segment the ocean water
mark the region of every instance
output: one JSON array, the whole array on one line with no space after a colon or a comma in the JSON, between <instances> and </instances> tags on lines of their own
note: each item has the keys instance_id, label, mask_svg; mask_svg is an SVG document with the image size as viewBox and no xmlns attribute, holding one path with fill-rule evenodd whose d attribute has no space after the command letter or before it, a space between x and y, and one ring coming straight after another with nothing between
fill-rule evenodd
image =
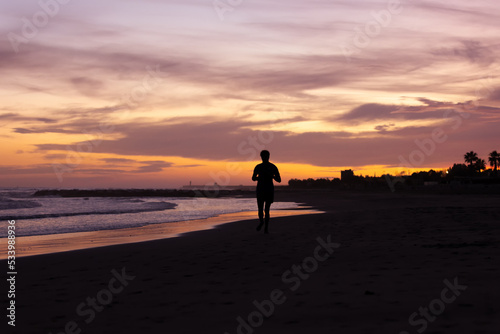
<instances>
[{"instance_id":1,"label":"ocean water","mask_svg":"<svg viewBox=\"0 0 500 334\"><path fill-rule=\"evenodd\" d=\"M102 230L136 227L153 224L192 220L212 217L222 214L256 210L256 200L252 198L195 198L161 197L99 197L77 198L47 197L31 197L37 189L0 189L0 238L7 237L7 225L9 220L16 220L16 236L40 235ZM277 202L273 204L272 209L287 209L299 207L297 203L288 202Z\"/></svg>"}]
</instances>

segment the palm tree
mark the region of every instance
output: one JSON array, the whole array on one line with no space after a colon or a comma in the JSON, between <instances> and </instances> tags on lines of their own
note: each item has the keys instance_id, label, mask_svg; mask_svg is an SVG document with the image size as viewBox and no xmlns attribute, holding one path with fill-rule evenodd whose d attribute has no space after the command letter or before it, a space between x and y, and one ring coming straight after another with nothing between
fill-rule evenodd
<instances>
[{"instance_id":1,"label":"palm tree","mask_svg":"<svg viewBox=\"0 0 500 334\"><path fill-rule=\"evenodd\" d=\"M465 153L464 158L465 162L469 164L469 167L473 165L478 159L478 156L476 152L472 151Z\"/></svg>"},{"instance_id":2,"label":"palm tree","mask_svg":"<svg viewBox=\"0 0 500 334\"><path fill-rule=\"evenodd\" d=\"M486 164L484 159L477 159L473 166L476 172L481 172L481 170L485 170L486 168Z\"/></svg>"},{"instance_id":3,"label":"palm tree","mask_svg":"<svg viewBox=\"0 0 500 334\"><path fill-rule=\"evenodd\" d=\"M497 172L497 168L500 163L500 154L495 150L490 153L488 159L490 166L494 167L494 171L495 173Z\"/></svg>"}]
</instances>

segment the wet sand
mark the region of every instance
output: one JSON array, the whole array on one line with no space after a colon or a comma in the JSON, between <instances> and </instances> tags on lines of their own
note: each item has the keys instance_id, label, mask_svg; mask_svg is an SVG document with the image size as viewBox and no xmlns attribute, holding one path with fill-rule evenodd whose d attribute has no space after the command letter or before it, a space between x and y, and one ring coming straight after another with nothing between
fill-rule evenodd
<instances>
[{"instance_id":1,"label":"wet sand","mask_svg":"<svg viewBox=\"0 0 500 334\"><path fill-rule=\"evenodd\" d=\"M331 193L318 191L280 194L281 200L307 203L324 212L320 214L272 218L269 236L255 231L257 220L245 220L221 225L209 230L189 233L181 237L19 258L16 286L17 324L15 330L9 327L1 333L58 333L62 332L103 333L389 333L500 333L500 289L498 285L500 277L500 196L382 194ZM5 306L6 294L1 294L0 300ZM0 261L5 269L6 261Z\"/></svg>"},{"instance_id":2,"label":"wet sand","mask_svg":"<svg viewBox=\"0 0 500 334\"><path fill-rule=\"evenodd\" d=\"M216 226L232 222L254 219L257 215L257 211L247 211L216 216L211 218L158 224L153 224L140 227L86 232L69 233L50 235L16 237L17 251L16 257L21 257L46 254L123 244L135 243L140 242L177 237L186 233L210 229ZM278 217L308 214L318 214L323 212L302 207L300 209L282 210L277 210L273 211L273 216ZM7 254L4 244L1 252L0 259L7 259Z\"/></svg>"}]
</instances>

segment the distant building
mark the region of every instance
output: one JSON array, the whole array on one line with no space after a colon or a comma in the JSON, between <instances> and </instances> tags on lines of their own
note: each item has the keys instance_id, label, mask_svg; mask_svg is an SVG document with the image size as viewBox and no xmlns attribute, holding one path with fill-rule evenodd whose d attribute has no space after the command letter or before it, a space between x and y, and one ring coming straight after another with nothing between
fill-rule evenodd
<instances>
[{"instance_id":1,"label":"distant building","mask_svg":"<svg viewBox=\"0 0 500 334\"><path fill-rule=\"evenodd\" d=\"M347 170L341 171L341 181L344 182L349 182L353 180L354 180L354 174L353 170L349 170L351 169Z\"/></svg>"}]
</instances>

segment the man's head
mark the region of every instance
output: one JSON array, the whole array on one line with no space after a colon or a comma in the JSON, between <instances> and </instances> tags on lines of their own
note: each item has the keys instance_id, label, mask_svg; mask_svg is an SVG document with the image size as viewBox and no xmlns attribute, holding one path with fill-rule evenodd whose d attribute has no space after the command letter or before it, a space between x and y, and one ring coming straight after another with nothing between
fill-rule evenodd
<instances>
[{"instance_id":1,"label":"man's head","mask_svg":"<svg viewBox=\"0 0 500 334\"><path fill-rule=\"evenodd\" d=\"M260 153L260 155L262 159L263 162L268 162L270 157L270 152L266 150L262 150Z\"/></svg>"}]
</instances>

